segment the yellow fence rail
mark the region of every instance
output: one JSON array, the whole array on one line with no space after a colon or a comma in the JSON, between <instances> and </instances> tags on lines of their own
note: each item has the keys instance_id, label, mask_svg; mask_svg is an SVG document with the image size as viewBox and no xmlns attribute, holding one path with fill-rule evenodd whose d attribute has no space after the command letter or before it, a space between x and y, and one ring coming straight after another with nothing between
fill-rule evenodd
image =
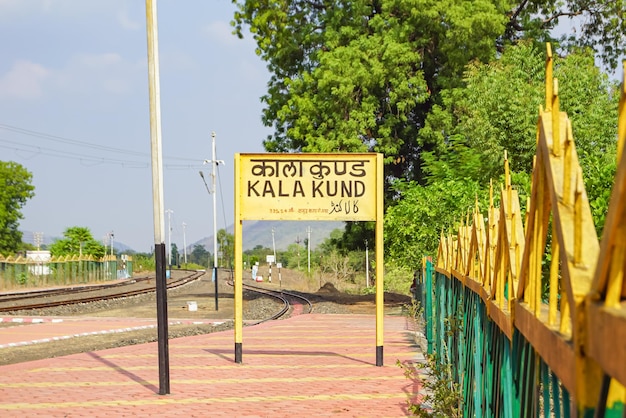
<instances>
[{"instance_id":1,"label":"yellow fence rail","mask_svg":"<svg viewBox=\"0 0 626 418\"><path fill-rule=\"evenodd\" d=\"M540 367L546 367L571 397L571 409L579 416L621 416L626 398L626 285L623 275L626 270L626 155L623 151L626 134L626 91L623 82L619 107L617 171L602 239L598 241L583 181L570 120L565 112L560 111L558 81L552 77L552 52L549 44L547 50L545 107L540 109L537 130L537 145L530 197L525 215L521 213L518 193L511 185L507 159L505 155L505 183L500 192L500 207L494 207L492 186L487 218L479 210L478 205L454 234L441 236L436 265L436 279L459 282L464 290L454 293L461 297L466 293L477 297L487 321L506 337L513 353L520 350L517 340L529 345L532 373L517 376L533 393L516 392L511 408L499 409L497 414L531 416L524 408L531 404L536 410L549 399L537 400L542 373ZM549 274L542 274L542 265L549 263Z\"/></svg>"}]
</instances>

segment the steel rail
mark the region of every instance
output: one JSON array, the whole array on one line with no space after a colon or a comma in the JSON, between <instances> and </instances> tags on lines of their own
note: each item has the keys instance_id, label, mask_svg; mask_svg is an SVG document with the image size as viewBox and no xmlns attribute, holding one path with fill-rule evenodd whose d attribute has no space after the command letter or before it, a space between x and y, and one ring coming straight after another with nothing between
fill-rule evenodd
<instances>
[{"instance_id":1,"label":"steel rail","mask_svg":"<svg viewBox=\"0 0 626 418\"><path fill-rule=\"evenodd\" d=\"M274 290L247 284L243 284L243 289L275 298L283 302L283 308L278 313L268 318L257 321L248 325L256 325L278 319L285 315L294 304L290 302L290 298L303 302L309 307L307 314L311 313L313 309L312 303L306 298L295 293L281 290ZM229 284L233 284L230 281Z\"/></svg>"},{"instance_id":2,"label":"steel rail","mask_svg":"<svg viewBox=\"0 0 626 418\"><path fill-rule=\"evenodd\" d=\"M94 297L73 298L69 299L44 302L42 303L5 306L0 306L0 311L5 313L16 311L42 309L67 305L86 304L86 303L123 298L128 297L151 293L156 291L155 286L145 287L145 288L128 291L113 293L109 295L102 295ZM166 286L168 290L182 286L196 280L204 274L204 272L194 271L189 271L191 274L187 276L169 281ZM33 292L40 297L45 297L71 295L76 294L69 289L54 293L55 292L47 293L39 291ZM108 288L115 289L119 284L112 284L109 286L101 286L91 287L90 291L100 290ZM152 277L146 277L144 281L152 280ZM136 284L137 282L129 281L129 284ZM8 300L0 300L0 302L5 302ZM80 292L83 293L82 286Z\"/></svg>"}]
</instances>

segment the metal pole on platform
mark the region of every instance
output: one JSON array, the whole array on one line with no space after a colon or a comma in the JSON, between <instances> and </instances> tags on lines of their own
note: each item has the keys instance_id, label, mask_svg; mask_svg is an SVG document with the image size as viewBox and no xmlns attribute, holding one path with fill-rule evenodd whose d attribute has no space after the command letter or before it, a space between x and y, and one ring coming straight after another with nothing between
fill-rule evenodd
<instances>
[{"instance_id":1,"label":"metal pole on platform","mask_svg":"<svg viewBox=\"0 0 626 418\"><path fill-rule=\"evenodd\" d=\"M182 223L183 231L183 244L184 256L184 260L185 266L187 263L187 255L186 236L186 223L184 222Z\"/></svg>"},{"instance_id":2,"label":"metal pole on platform","mask_svg":"<svg viewBox=\"0 0 626 418\"><path fill-rule=\"evenodd\" d=\"M384 263L383 236L383 171L383 161L382 154L377 154L377 184L376 221L375 244L376 276L375 276L376 298L376 366L380 367L384 365L383 354L384 326L384 273L383 269Z\"/></svg>"},{"instance_id":3,"label":"metal pole on platform","mask_svg":"<svg viewBox=\"0 0 626 418\"><path fill-rule=\"evenodd\" d=\"M216 167L218 163L216 159L216 141L215 143L216 136L215 132L211 132L212 142L212 179L213 201L213 227L214 261L213 276L215 287L215 310L218 310L219 297L218 294L218 271L217 238L217 206L216 202L217 198L216 185Z\"/></svg>"},{"instance_id":4,"label":"metal pole on platform","mask_svg":"<svg viewBox=\"0 0 626 418\"><path fill-rule=\"evenodd\" d=\"M212 160L204 160L204 164L211 163L212 165L212 190L210 190L204 178L202 171L200 171L200 175L205 183L208 193L213 195L213 245L214 251L213 256L214 260L213 273L213 280L215 284L215 310L218 310L218 262L217 239L217 207L216 198L217 200L216 191L216 168L218 164L225 164L223 160L216 160L216 145L215 140L216 136L215 132L211 132L212 142Z\"/></svg>"},{"instance_id":5,"label":"metal pole on platform","mask_svg":"<svg viewBox=\"0 0 626 418\"><path fill-rule=\"evenodd\" d=\"M242 294L243 289L242 286L242 267L243 263L242 256L242 227L241 204L240 163L240 154L236 154L234 162L235 196L234 242L235 263L234 274L234 315L235 321L234 325L235 347L235 363L242 363L242 340L243 318L243 312L242 305L243 301Z\"/></svg>"},{"instance_id":6,"label":"metal pole on platform","mask_svg":"<svg viewBox=\"0 0 626 418\"><path fill-rule=\"evenodd\" d=\"M157 314L158 348L159 382L159 395L170 394L169 359L167 306L165 245L164 240L164 211L161 136L158 43L157 14L156 0L146 0L146 20L148 60L149 94L152 180L155 257L156 292Z\"/></svg>"}]
</instances>

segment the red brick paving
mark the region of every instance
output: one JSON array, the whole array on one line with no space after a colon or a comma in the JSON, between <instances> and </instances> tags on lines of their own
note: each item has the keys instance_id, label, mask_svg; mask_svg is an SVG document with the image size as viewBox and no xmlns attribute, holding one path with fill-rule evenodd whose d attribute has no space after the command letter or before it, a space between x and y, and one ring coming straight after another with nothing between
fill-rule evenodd
<instances>
[{"instance_id":1,"label":"red brick paving","mask_svg":"<svg viewBox=\"0 0 626 418\"><path fill-rule=\"evenodd\" d=\"M368 315L312 315L297 316L287 320L275 321L243 329L243 364L234 363L234 334L232 330L204 335L169 340L170 378L170 395L159 395L158 347L156 343L143 344L5 366L0 366L0 417L122 417L139 416L172 417L319 417L328 416L363 417L407 417L407 400L417 401L420 382L407 378L395 362L413 363L422 357L414 342L412 333L405 317L385 317L384 334L384 367L375 367L375 317ZM51 323L0 329L0 347L7 342L10 329L40 327ZM108 326L122 328L127 322L121 321ZM92 320L92 325L105 322Z\"/></svg>"}]
</instances>

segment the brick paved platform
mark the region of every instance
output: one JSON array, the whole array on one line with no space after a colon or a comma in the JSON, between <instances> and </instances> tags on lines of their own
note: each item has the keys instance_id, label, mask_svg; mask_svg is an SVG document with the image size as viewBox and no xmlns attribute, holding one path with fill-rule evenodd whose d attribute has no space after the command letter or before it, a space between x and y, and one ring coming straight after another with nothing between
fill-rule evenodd
<instances>
[{"instance_id":1,"label":"brick paved platform","mask_svg":"<svg viewBox=\"0 0 626 418\"><path fill-rule=\"evenodd\" d=\"M402 369L395 364L398 360L406 364L417 362L423 356L414 344L412 328L405 317L385 317L384 367L375 367L375 317L367 315L324 315L312 314L243 328L243 364L234 363L234 334L232 330L205 335L169 340L170 376L170 395L159 395L158 349L156 343L144 344L5 366L0 366L0 417L127 417L134 416L171 417L304 417L333 416L368 417L399 417L408 415L407 400L417 401L421 386L418 381L406 378ZM46 324L37 324L18 328L38 327Z\"/></svg>"},{"instance_id":2,"label":"brick paved platform","mask_svg":"<svg viewBox=\"0 0 626 418\"><path fill-rule=\"evenodd\" d=\"M81 318L77 317L57 318L23 317L0 317L0 323L10 323L17 326L12 328L0 328L0 348L44 343L49 341L64 340L83 336L112 333L121 333L133 330L152 328L157 328L157 319L131 318ZM169 320L169 324L173 325L180 324L192 324L197 323L218 325L228 321ZM16 327L22 324L32 324L33 326Z\"/></svg>"}]
</instances>

